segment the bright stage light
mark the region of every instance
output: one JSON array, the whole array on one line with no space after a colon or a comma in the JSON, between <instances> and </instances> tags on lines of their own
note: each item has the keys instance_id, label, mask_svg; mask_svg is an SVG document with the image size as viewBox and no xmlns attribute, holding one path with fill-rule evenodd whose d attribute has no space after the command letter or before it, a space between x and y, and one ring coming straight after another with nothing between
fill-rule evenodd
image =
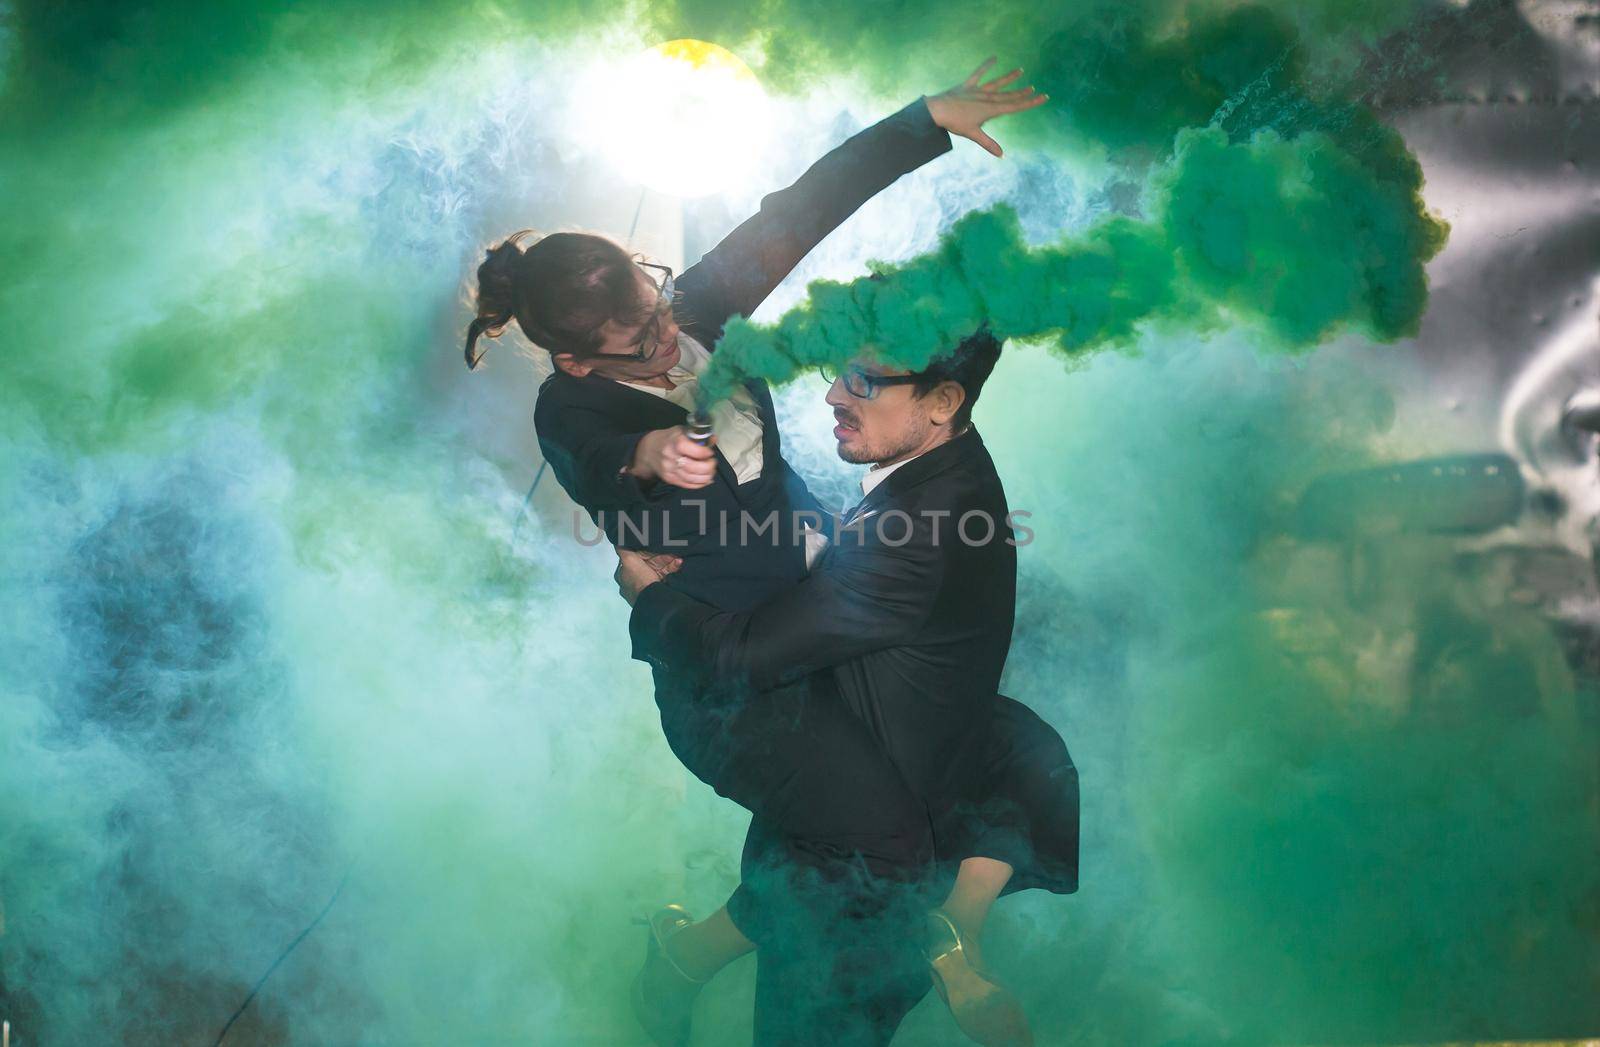
<instances>
[{"instance_id":1,"label":"bright stage light","mask_svg":"<svg viewBox=\"0 0 1600 1047\"><path fill-rule=\"evenodd\" d=\"M767 98L752 70L733 53L715 44L690 38L662 43L594 77L584 131L599 137L599 144L624 175L654 190L681 197L698 197L721 191L746 180L754 170L770 131Z\"/></svg>"}]
</instances>

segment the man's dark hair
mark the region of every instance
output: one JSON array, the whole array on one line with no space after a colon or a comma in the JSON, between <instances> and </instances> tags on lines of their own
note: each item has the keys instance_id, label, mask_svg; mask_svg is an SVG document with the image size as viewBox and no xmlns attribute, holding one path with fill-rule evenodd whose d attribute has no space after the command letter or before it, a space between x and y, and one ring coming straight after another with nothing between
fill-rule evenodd
<instances>
[{"instance_id":1,"label":"man's dark hair","mask_svg":"<svg viewBox=\"0 0 1600 1047\"><path fill-rule=\"evenodd\" d=\"M912 383L914 395L920 398L945 381L955 381L965 392L964 402L952 418L952 432L959 433L969 425L972 410L1001 353L1002 344L985 324L960 342L953 352L937 359L926 369L916 374L916 381Z\"/></svg>"}]
</instances>

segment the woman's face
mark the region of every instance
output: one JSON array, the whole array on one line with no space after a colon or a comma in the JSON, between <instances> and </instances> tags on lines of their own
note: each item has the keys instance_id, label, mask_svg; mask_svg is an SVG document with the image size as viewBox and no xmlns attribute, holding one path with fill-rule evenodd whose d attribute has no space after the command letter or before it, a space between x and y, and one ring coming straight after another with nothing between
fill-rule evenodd
<instances>
[{"instance_id":1,"label":"woman's face","mask_svg":"<svg viewBox=\"0 0 1600 1047\"><path fill-rule=\"evenodd\" d=\"M592 372L616 380L636 381L658 377L677 364L681 356L678 341L680 329L673 315L670 302L662 296L660 288L636 265L634 273L639 290L639 302L656 318L652 324L651 315L635 324L621 324L610 320L600 329L604 341L594 355L579 358L568 354L556 354L553 359L559 367L578 378ZM646 359L636 359L641 350Z\"/></svg>"}]
</instances>

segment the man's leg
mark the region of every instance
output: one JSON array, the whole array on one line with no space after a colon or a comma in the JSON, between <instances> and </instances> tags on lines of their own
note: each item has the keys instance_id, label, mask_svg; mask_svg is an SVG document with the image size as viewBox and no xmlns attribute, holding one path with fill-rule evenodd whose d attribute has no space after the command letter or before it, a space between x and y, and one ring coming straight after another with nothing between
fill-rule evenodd
<instances>
[{"instance_id":1,"label":"man's leg","mask_svg":"<svg viewBox=\"0 0 1600 1047\"><path fill-rule=\"evenodd\" d=\"M795 871L846 896L919 878L932 858L932 831L924 803L912 793L868 727L838 701L829 676L818 675L794 685L733 702L709 703L688 682L657 674L657 699L667 740L684 765L719 793L753 812L753 828L762 826L785 860L767 865ZM681 944L701 972L737 955L738 941L719 932L720 921L679 931L692 936ZM759 885L744 884L728 902L728 922L748 939L761 941ZM778 883L767 888L781 893L790 887Z\"/></svg>"},{"instance_id":2,"label":"man's leg","mask_svg":"<svg viewBox=\"0 0 1600 1047\"><path fill-rule=\"evenodd\" d=\"M930 989L926 966L914 956L896 961L890 968L876 962L862 974L869 981L850 991L839 993L836 982L859 964L833 955L810 955L773 946L758 950L753 1047L812 1047L823 1044L845 1047L887 1047L904 1018ZM814 973L827 971L830 980L819 982Z\"/></svg>"},{"instance_id":3,"label":"man's leg","mask_svg":"<svg viewBox=\"0 0 1600 1047\"><path fill-rule=\"evenodd\" d=\"M782 899L798 885L817 888L809 897L870 902L882 885L916 881L932 862L934 838L926 809L909 790L868 729L838 701L829 677L817 676L790 687L723 704L704 701L691 685L658 671L656 695L666 739L685 766L721 794L753 811L752 825L770 825L782 858L768 865L783 873L742 883L723 911L695 924L680 912L658 912L645 964L634 980L632 1003L640 1022L660 1044L687 1041L693 998L712 974L757 942L771 941L770 898ZM813 962L826 966L826 953L812 953Z\"/></svg>"},{"instance_id":4,"label":"man's leg","mask_svg":"<svg viewBox=\"0 0 1600 1047\"><path fill-rule=\"evenodd\" d=\"M763 898L763 910L771 931L758 951L754 1042L757 1047L801 1047L820 1043L845 1047L887 1047L904 1017L930 989L929 968L916 940L927 899L905 887L854 900L834 891L810 892L803 880L790 895Z\"/></svg>"}]
</instances>

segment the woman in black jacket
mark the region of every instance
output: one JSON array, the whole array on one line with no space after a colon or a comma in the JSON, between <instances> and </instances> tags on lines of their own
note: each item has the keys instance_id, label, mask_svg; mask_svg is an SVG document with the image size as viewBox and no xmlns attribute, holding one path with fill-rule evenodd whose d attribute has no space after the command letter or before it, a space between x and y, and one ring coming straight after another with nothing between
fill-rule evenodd
<instances>
[{"instance_id":1,"label":"woman in black jacket","mask_svg":"<svg viewBox=\"0 0 1600 1047\"><path fill-rule=\"evenodd\" d=\"M990 60L954 89L913 103L830 151L788 188L764 197L759 210L682 275L628 254L610 239L583 233L553 233L522 249L523 232L494 247L479 270L479 314L468 332L467 362L476 365L478 336L498 334L513 318L531 342L551 352L555 370L541 388L534 416L540 447L559 483L618 547L681 557L669 584L724 610L752 608L798 582L817 543L804 524L826 516L784 458L771 396L764 382L750 381L714 409L715 443L710 446L691 440L685 424L699 374L730 316L751 314L817 242L885 186L951 148L950 132L972 138L998 157L1001 148L980 128L987 119L1043 102L1031 89L1007 90L1021 70L982 85ZM753 811L752 834L784 839L788 862L842 888L857 888L862 865L872 880L891 883L914 878L933 856L926 806L907 786L866 725L819 689L829 686L822 677L761 695L759 702L720 692L713 682L676 677L656 667L656 697L668 743L686 766L718 792ZM714 916L694 923L681 908L669 907L652 918L650 959L635 986L635 1009L659 1043L685 1041L689 1001L700 983L762 939L761 908L747 882ZM770 520L775 531L740 535L742 522Z\"/></svg>"}]
</instances>

